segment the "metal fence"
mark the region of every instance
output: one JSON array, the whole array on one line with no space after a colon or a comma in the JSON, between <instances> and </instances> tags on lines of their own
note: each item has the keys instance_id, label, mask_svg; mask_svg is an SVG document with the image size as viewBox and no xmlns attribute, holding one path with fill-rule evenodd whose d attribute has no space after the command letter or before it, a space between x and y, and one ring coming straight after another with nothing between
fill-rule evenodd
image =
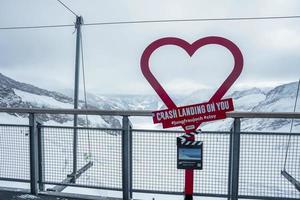
<instances>
[{"instance_id":1,"label":"metal fence","mask_svg":"<svg viewBox=\"0 0 300 200\"><path fill-rule=\"evenodd\" d=\"M26 182L30 182L30 162L29 157L30 159L29 152L29 126L17 125L6 125L2 124L0 127L0 174L1 180L14 181Z\"/></svg>"},{"instance_id":2,"label":"metal fence","mask_svg":"<svg viewBox=\"0 0 300 200\"><path fill-rule=\"evenodd\" d=\"M119 129L47 126L37 123L35 119L35 113L30 113L30 125L0 125L0 180L8 181L29 182L31 186L31 193L35 194L44 191L63 191L65 187L70 186L108 190L121 191L123 199L132 199L132 193L144 193L173 194L182 195L184 190L184 170L178 170L176 163L177 154L176 137L184 133L180 131L152 130L143 130L133 129L127 116L123 116L123 128ZM300 199L299 187L297 190L300 179L300 133L240 132L240 118L235 118L231 132L204 132L195 138L204 142L203 157L203 171L195 171L194 182L194 188L195 196L202 196L221 197L231 199ZM77 160L77 173L74 174L74 145L73 140L75 130L78 136L78 141L76 146ZM293 179L289 179L282 175L283 171L289 174Z\"/></svg>"},{"instance_id":3,"label":"metal fence","mask_svg":"<svg viewBox=\"0 0 300 200\"><path fill-rule=\"evenodd\" d=\"M93 162L93 166L84 172L76 181L76 185L91 188L107 189L122 190L122 140L121 142L122 131L118 129L81 128L77 128L78 137L77 156L77 161L78 169L80 169L90 162ZM40 126L44 141L43 161L44 163L44 178L43 183L52 184L60 184L67 176L73 172L73 139L74 127L69 127ZM74 183L66 184L64 185L74 185Z\"/></svg>"},{"instance_id":4,"label":"metal fence","mask_svg":"<svg viewBox=\"0 0 300 200\"><path fill-rule=\"evenodd\" d=\"M183 134L183 132L160 131L138 130L132 130L133 138L133 191L159 193L182 194L184 187L184 170L177 169L177 154L176 137ZM227 197L227 191L229 159L229 132L204 132L200 135L197 135L196 139L204 142L204 159L203 163L205 171L195 171L195 195L220 196Z\"/></svg>"},{"instance_id":5,"label":"metal fence","mask_svg":"<svg viewBox=\"0 0 300 200\"><path fill-rule=\"evenodd\" d=\"M295 198L300 199L300 191L297 191L293 185L286 181L284 177L280 174L283 169L286 152L286 146L288 142L289 134L283 133L269 134L271 133L251 133L242 133L241 136L240 161L239 190L239 195L246 196L259 196L263 197L266 196L270 197ZM295 134L291 136L294 144L292 147L292 151L288 155L287 171L292 174L295 179L300 178L295 176L299 173L300 167L299 159L300 157L300 134Z\"/></svg>"}]
</instances>

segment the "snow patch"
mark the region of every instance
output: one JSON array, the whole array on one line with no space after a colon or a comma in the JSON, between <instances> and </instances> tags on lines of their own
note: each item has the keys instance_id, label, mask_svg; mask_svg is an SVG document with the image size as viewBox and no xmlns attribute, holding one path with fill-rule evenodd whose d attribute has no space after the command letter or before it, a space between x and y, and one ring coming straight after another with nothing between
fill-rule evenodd
<instances>
[{"instance_id":1,"label":"snow patch","mask_svg":"<svg viewBox=\"0 0 300 200\"><path fill-rule=\"evenodd\" d=\"M73 105L71 104L60 102L51 97L44 96L40 95L33 94L16 89L14 89L15 94L20 97L21 97L22 101L31 103L32 104L37 107L41 107L58 108L69 108L67 109L73 108Z\"/></svg>"},{"instance_id":2,"label":"snow patch","mask_svg":"<svg viewBox=\"0 0 300 200\"><path fill-rule=\"evenodd\" d=\"M16 197L20 198L18 199L39 199L41 198L28 194L24 194Z\"/></svg>"}]
</instances>

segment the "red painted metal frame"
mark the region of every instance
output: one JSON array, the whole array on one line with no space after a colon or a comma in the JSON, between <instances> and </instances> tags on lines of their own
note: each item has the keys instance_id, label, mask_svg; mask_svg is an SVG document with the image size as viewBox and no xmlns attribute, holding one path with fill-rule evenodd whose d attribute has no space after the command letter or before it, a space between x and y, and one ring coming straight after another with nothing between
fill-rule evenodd
<instances>
[{"instance_id":1,"label":"red painted metal frame","mask_svg":"<svg viewBox=\"0 0 300 200\"><path fill-rule=\"evenodd\" d=\"M198 40L191 44L179 38L171 37L162 38L155 41L150 44L144 51L141 58L140 64L142 72L145 77L156 92L165 104L169 109L177 108L176 104L173 101L154 76L150 70L149 60L153 52L159 48L166 45L174 45L182 48L192 57L195 52L200 48L206 45L220 45L226 48L230 51L233 56L234 60L234 64L233 69L229 75L208 102L221 100L226 93L239 76L243 68L243 58L242 54L240 50L234 43L227 39L222 37L214 36L210 36ZM192 196L193 192L193 170L185 170L185 195ZM195 123L195 130L199 127L201 123ZM185 126L182 126L186 133L193 131L194 130L185 130ZM195 140L192 137L191 140Z\"/></svg>"}]
</instances>

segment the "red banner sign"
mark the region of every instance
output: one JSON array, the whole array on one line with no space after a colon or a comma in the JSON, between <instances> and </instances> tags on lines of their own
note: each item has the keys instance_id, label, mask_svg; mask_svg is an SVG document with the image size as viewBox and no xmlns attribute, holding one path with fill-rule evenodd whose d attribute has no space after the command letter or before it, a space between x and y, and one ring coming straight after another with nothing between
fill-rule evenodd
<instances>
[{"instance_id":1,"label":"red banner sign","mask_svg":"<svg viewBox=\"0 0 300 200\"><path fill-rule=\"evenodd\" d=\"M226 112L232 111L234 110L233 101L231 97L230 99L226 99L214 102L208 102L204 103L185 106L179 107L172 109L167 109L153 112L153 123L162 123L163 128L168 128L172 127L181 126L186 130L195 130L195 124L222 119L226 118Z\"/></svg>"}]
</instances>

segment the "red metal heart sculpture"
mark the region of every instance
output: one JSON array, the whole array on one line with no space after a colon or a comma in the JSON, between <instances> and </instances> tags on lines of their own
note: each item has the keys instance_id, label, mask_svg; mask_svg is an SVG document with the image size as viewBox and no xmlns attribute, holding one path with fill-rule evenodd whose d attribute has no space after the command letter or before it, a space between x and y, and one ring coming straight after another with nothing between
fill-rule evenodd
<instances>
[{"instance_id":1,"label":"red metal heart sculpture","mask_svg":"<svg viewBox=\"0 0 300 200\"><path fill-rule=\"evenodd\" d=\"M149 61L150 57L155 50L163 46L168 45L173 45L181 47L183 49L191 56L200 48L206 45L214 44L222 46L226 48L230 51L234 58L234 66L232 71L226 79L221 85L215 93L210 99L209 101L217 101L222 99L222 98L239 76L242 70L243 66L243 57L241 52L235 44L229 40L221 37L213 36L202 38L198 40L191 44L190 44L184 40L178 38L172 37L162 38L155 41L150 44L145 50L142 55L140 64L142 72L145 77L156 92L165 104L169 109L177 108L176 104L173 101L157 80L153 75L150 70ZM196 124L196 129L200 124L200 123Z\"/></svg>"}]
</instances>

